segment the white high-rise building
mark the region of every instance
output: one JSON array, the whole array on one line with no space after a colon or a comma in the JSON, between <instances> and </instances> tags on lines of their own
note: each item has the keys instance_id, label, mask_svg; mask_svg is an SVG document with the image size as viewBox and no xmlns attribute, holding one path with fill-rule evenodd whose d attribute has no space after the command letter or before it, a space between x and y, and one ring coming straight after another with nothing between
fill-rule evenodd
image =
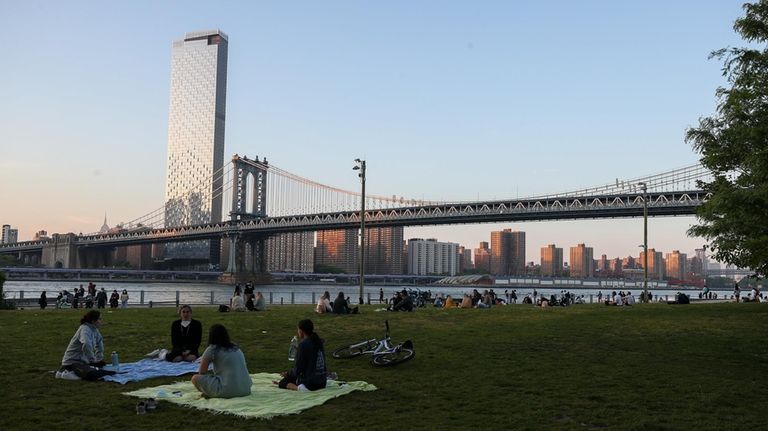
<instances>
[{"instance_id":1,"label":"white high-rise building","mask_svg":"<svg viewBox=\"0 0 768 431\"><path fill-rule=\"evenodd\" d=\"M220 175L224 158L228 40L227 35L218 30L187 33L183 40L173 41L172 54L166 184L166 206L165 227L203 224L221 221L222 206L221 193L212 193L221 187ZM166 248L166 258L209 259L214 263L218 262L219 241L197 241L183 244L169 244Z\"/></svg>"},{"instance_id":2,"label":"white high-rise building","mask_svg":"<svg viewBox=\"0 0 768 431\"><path fill-rule=\"evenodd\" d=\"M457 275L459 264L458 244L454 243L439 242L434 239L426 239L414 238L408 240L408 273L419 275Z\"/></svg>"}]
</instances>

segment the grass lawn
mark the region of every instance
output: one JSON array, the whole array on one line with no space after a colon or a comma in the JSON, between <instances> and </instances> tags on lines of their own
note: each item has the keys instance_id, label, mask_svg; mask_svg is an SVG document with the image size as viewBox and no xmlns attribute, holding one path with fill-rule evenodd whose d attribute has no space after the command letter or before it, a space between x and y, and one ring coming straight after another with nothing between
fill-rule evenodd
<instances>
[{"instance_id":1,"label":"grass lawn","mask_svg":"<svg viewBox=\"0 0 768 431\"><path fill-rule=\"evenodd\" d=\"M363 307L361 316L315 315L309 305L274 307L263 313L217 313L213 308L196 308L193 316L203 322L205 333L210 323L223 323L244 350L250 372L277 372L288 368L287 349L298 319L312 318L320 335L326 340L328 367L345 380L364 380L379 387L378 391L353 393L296 415L278 417L268 421L213 414L162 402L155 413L139 416L134 412L137 399L120 393L175 381L182 378L160 378L122 386L112 383L55 380L51 371L57 368L67 343L78 326L83 310L0 311L0 352L5 361L0 372L0 430L125 430L136 429L237 430L242 429L309 430L353 428L378 429L592 429L735 430L766 429L765 404L768 399L768 305L727 303L680 306L657 304L620 308L591 305L544 309L521 305L481 310L419 310L413 313L376 313L373 306ZM156 347L169 347L169 329L175 310L170 308L130 309L104 313L103 333L107 352L118 350L122 362L133 362ZM373 368L365 357L342 361L331 358L330 351L342 345L372 336L382 336L384 319L391 321L393 340L413 339L417 356L411 361L390 369Z\"/></svg>"}]
</instances>

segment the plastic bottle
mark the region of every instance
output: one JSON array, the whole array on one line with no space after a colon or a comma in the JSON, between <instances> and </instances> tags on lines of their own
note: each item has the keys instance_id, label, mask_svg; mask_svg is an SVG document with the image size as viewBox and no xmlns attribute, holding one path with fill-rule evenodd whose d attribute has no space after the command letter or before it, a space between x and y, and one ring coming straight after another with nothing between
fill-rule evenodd
<instances>
[{"instance_id":1,"label":"plastic bottle","mask_svg":"<svg viewBox=\"0 0 768 431\"><path fill-rule=\"evenodd\" d=\"M112 365L115 369L115 371L119 371L119 356L117 352L115 351L114 350L111 354L111 359Z\"/></svg>"},{"instance_id":2,"label":"plastic bottle","mask_svg":"<svg viewBox=\"0 0 768 431\"><path fill-rule=\"evenodd\" d=\"M288 354L288 360L290 361L294 361L298 347L298 340L297 336L293 336L290 343Z\"/></svg>"}]
</instances>

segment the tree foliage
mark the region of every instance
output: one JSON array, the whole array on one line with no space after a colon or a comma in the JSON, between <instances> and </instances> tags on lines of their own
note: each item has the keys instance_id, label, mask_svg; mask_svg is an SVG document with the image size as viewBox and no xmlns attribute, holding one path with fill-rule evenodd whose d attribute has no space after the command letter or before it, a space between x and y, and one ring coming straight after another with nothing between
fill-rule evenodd
<instances>
[{"instance_id":1,"label":"tree foliage","mask_svg":"<svg viewBox=\"0 0 768 431\"><path fill-rule=\"evenodd\" d=\"M723 61L723 74L730 88L719 87L716 92L718 102L716 115L700 119L698 127L687 130L686 139L701 156L701 163L712 172L712 181L698 183L712 196L697 211L699 224L689 229L689 234L706 238L710 250L715 259L744 268L751 268L760 276L768 276L768 0L744 5L745 15L735 21L734 28L750 46L745 48L725 48L712 52L710 57Z\"/></svg>"}]
</instances>

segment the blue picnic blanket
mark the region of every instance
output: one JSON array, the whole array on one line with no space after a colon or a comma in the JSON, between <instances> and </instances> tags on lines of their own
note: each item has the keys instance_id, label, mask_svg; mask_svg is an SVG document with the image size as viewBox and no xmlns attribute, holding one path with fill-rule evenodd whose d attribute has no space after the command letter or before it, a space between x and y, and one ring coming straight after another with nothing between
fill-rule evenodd
<instances>
[{"instance_id":1,"label":"blue picnic blanket","mask_svg":"<svg viewBox=\"0 0 768 431\"><path fill-rule=\"evenodd\" d=\"M118 374L112 375L104 376L103 380L124 384L134 381L140 381L156 377L173 376L178 376L196 373L199 369L199 363L195 362L191 363L187 362L168 362L163 360L143 359L137 362L120 364ZM110 365L104 368L110 370L114 370Z\"/></svg>"}]
</instances>

